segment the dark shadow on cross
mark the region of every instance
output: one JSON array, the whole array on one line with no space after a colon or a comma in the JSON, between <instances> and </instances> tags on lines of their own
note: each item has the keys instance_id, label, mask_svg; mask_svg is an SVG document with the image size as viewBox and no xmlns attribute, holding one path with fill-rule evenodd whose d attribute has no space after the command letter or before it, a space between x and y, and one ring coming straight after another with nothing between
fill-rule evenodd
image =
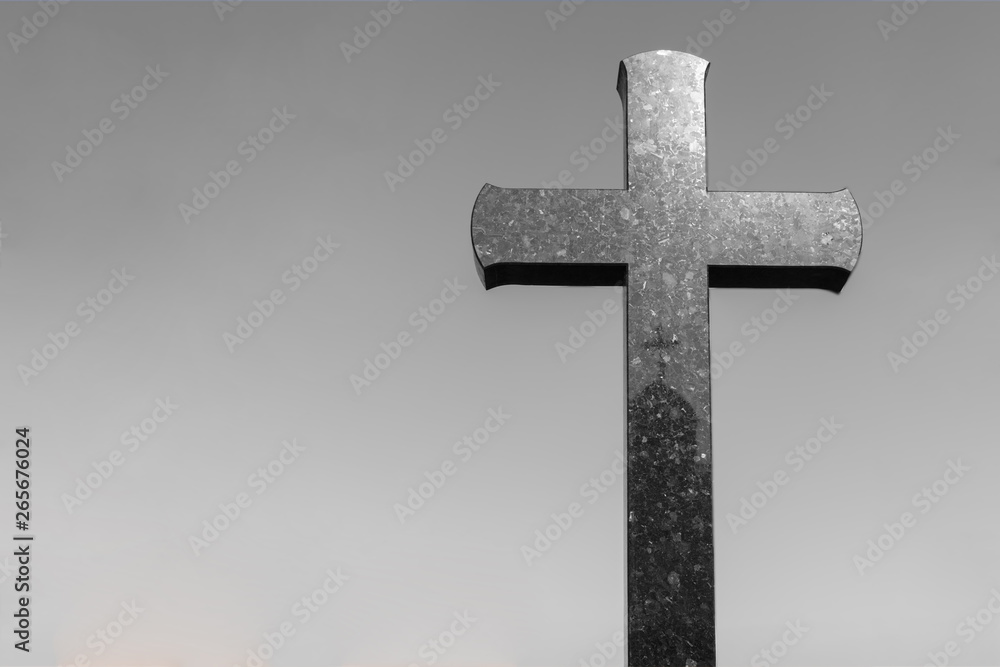
<instances>
[{"instance_id":1,"label":"dark shadow on cross","mask_svg":"<svg viewBox=\"0 0 1000 667\"><path fill-rule=\"evenodd\" d=\"M697 430L709 425L697 417L694 407L675 389L667 385L662 374L627 405L629 419L627 525L629 662L638 665L687 665L691 659L700 667L715 664L715 620L712 512L712 476L710 459L698 453ZM649 347L670 347L678 342L675 336L671 342Z\"/></svg>"}]
</instances>

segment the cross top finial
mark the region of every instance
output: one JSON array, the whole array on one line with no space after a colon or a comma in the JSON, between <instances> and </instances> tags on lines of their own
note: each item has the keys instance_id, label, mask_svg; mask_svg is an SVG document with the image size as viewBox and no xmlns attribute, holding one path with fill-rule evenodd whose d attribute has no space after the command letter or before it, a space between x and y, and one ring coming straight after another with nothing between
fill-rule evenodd
<instances>
[{"instance_id":1,"label":"cross top finial","mask_svg":"<svg viewBox=\"0 0 1000 667\"><path fill-rule=\"evenodd\" d=\"M642 181L633 171L645 167L661 170L663 160L675 168L683 164L682 172L674 177L700 179L699 185L705 186L705 97L704 84L709 62L692 54L662 50L636 54L621 61L617 89L625 110L628 179L627 188L642 186Z\"/></svg>"}]
</instances>

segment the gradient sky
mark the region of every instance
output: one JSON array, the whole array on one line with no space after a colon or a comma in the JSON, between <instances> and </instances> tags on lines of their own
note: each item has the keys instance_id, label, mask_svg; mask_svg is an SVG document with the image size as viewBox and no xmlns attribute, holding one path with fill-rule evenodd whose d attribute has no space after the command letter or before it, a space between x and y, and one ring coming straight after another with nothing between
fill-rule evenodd
<instances>
[{"instance_id":1,"label":"gradient sky","mask_svg":"<svg viewBox=\"0 0 1000 667\"><path fill-rule=\"evenodd\" d=\"M928 1L893 32L891 3L585 2L563 22L549 23L558 2L407 3L349 63L340 47L386 3L244 3L220 16L211 3L90 3L73 0L19 47L0 45L0 434L12 445L0 459L0 479L13 480L15 427L30 426L32 435L33 649L28 660L10 646L13 576L1 571L2 664L67 665L82 653L98 665L247 665L247 652L287 621L295 628L269 665L426 665L426 645L464 611L478 619L435 664L578 665L624 628L624 484L620 478L591 505L580 487L610 467L624 445L622 293L618 288L504 287L485 292L475 272L469 229L472 206L482 184L534 188L568 170L578 188L621 187L621 138L582 170L578 151L622 111L615 87L619 60L645 50L682 49L707 59L708 180L713 190L771 136L780 147L740 189L825 192L848 188L864 211L898 178L903 194L867 220L861 260L841 295L807 290L759 337L749 333L777 297L772 290L712 290L712 351L742 342L747 351L713 382L718 664L749 664L797 621L809 629L780 662L792 665L918 665L953 639L960 650L949 664L1000 664L1000 619L994 618L967 644L957 625L986 606L1000 579L995 411L1000 281L988 281L960 310L948 295L1000 249L995 196L1000 169L997 4ZM575 501L585 512L541 557L527 565L521 549ZM555 347L609 298L618 308L583 348L563 361ZM244 492L252 501L229 528L196 557L188 540ZM916 522L882 559L861 573L853 560L908 510ZM189 225L178 209L232 159L240 171ZM437 128L448 138L392 192L383 176ZM726 518L779 470L790 480L735 534ZM231 354L223 337L277 288L284 302ZM927 345L895 371L887 357L941 308L949 318ZM51 166L105 118L116 126L61 182ZM70 514L63 498L116 449L125 462ZM403 332L413 341L360 395L349 380ZM454 473L404 524L393 507L448 461ZM133 599L144 611L101 656L88 640ZM168 398L179 407L133 453L119 439ZM350 579L304 623L293 607L338 569ZM71 322L80 332L26 383L18 369ZM785 455L817 434L824 417L845 426L800 470ZM912 499L959 460L970 469L924 514ZM500 407L512 417L469 457L452 447ZM260 492L249 478L293 439L305 450ZM491 75L501 85L457 127L444 113ZM240 144L270 123L276 107L295 116L251 162ZM122 267L135 279L90 321L78 305L98 296ZM340 246L297 289L288 274L326 238ZM777 124L807 101L812 85L834 94L790 135ZM960 137L914 182L912 162L948 127ZM126 116L115 100L142 83L149 66L169 74ZM436 321L418 324L448 280L465 287ZM18 32L37 3L2 3L0 26ZM725 9L733 14L716 37L707 32ZM625 664L620 648L607 664Z\"/></svg>"}]
</instances>

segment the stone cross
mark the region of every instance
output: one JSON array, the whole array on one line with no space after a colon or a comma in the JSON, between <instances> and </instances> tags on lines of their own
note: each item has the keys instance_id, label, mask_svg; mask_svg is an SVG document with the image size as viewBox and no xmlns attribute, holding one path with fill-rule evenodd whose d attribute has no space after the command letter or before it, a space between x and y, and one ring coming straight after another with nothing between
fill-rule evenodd
<instances>
[{"instance_id":1,"label":"stone cross","mask_svg":"<svg viewBox=\"0 0 1000 667\"><path fill-rule=\"evenodd\" d=\"M625 174L624 189L601 190L501 188L486 184L477 197L472 216L472 238L478 271L486 289L508 284L588 286L622 285L626 304L626 359L627 665L634 667L715 665L715 625L710 398L709 287L817 288L840 292L860 256L862 225L857 205L847 189L829 193L716 192L707 190L704 82L709 62L684 52L658 51L635 55L620 62L617 89L623 105Z\"/></svg>"}]
</instances>

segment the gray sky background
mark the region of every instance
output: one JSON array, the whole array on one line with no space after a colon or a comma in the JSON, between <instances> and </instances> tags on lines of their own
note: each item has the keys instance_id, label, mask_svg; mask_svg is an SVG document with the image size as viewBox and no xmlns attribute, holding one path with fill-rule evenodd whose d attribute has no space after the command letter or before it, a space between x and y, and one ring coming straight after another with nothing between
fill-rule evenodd
<instances>
[{"instance_id":1,"label":"gray sky background","mask_svg":"<svg viewBox=\"0 0 1000 667\"><path fill-rule=\"evenodd\" d=\"M1000 620L987 608L977 632L959 624L986 607L1000 581L995 413L1000 280L987 280L970 301L955 294L998 250L996 191L1000 169L997 3L927 2L891 32L893 3L586 2L558 24L558 2L406 3L349 63L341 49L387 3L244 3L221 14L211 3L90 3L73 0L18 46L0 44L0 430L2 495L12 494L14 428L32 428L33 649L28 658L10 646L14 558L1 559L2 664L68 665L81 654L100 665L239 665L285 622L294 629L267 665L428 665L427 644L464 612L477 619L434 664L579 665L624 627L624 484L619 477L603 495L582 492L623 451L623 319L618 288L505 287L485 292L475 272L468 223L481 186L538 187L568 169L577 188L621 186L621 137L591 161L574 154L622 111L615 87L619 60L652 49L684 50L707 59L708 182L714 190L772 136L779 147L739 189L826 192L848 187L867 215L862 259L841 295L800 289L793 306L757 337L774 290L712 290L712 351L742 342L747 351L713 381L718 664L754 664L796 621L809 630L780 660L795 665L917 665L955 641L951 664L1000 664ZM563 361L555 347L610 297L619 307L583 348ZM570 529L529 565L521 551L574 501L585 508ZM393 191L383 175L440 127L448 139ZM231 352L223 337L277 288L283 296L271 315ZM413 340L370 385L355 391L350 379L403 332ZM242 493L252 502L197 556L189 541ZM57 175L52 166L108 117L115 127L73 171ZM188 225L180 209L230 161L239 171ZM914 356L894 369L888 357L941 308L948 319ZM736 531L728 518L779 470L790 480ZM860 571L856 561L906 511L915 519L883 558ZM70 513L64 499L117 449L123 463ZM453 474L404 522L394 507L449 462ZM100 656L92 637L133 601L144 610ZM824 417L844 426L813 459L796 465L786 455L816 435ZM348 578L305 622L294 606L338 570ZM500 84L458 127L445 113L489 77ZM240 146L285 108L293 117L253 159ZM511 417L476 450L452 447L500 408ZM292 440L305 449L269 484L252 477ZM833 94L790 134L781 119L808 101L813 85ZM288 272L312 255L320 237L340 246L305 281ZM2 32L20 32L39 4L2 3ZM913 497L943 478L951 460L969 469L934 503ZM433 322L421 317L448 281L465 287ZM36 375L22 374L53 334L65 343ZM131 452L120 435L144 421L151 434ZM135 279L117 294L102 291L122 268ZM125 117L121 101L145 78L148 88ZM937 161L916 173L910 158L927 150ZM872 204L899 179L893 203L881 211ZM179 407L160 424L151 419L167 398ZM949 128L956 139L937 155L933 142ZM90 317L86 299L113 297ZM154 89L147 67L166 73ZM607 664L625 664L620 648Z\"/></svg>"}]
</instances>

